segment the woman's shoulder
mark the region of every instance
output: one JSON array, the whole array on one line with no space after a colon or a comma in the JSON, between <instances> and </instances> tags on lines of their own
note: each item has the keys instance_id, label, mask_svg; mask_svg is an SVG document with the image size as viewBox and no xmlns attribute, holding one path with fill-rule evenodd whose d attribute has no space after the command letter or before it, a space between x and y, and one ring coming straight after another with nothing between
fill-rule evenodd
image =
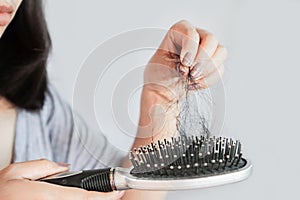
<instances>
[{"instance_id":1,"label":"woman's shoulder","mask_svg":"<svg viewBox=\"0 0 300 200\"><path fill-rule=\"evenodd\" d=\"M57 160L58 154L57 152L64 150L64 146L59 147L63 141L61 140L68 140L72 131L73 122L71 109L69 105L61 98L59 94L54 87L50 85L47 91L45 101L42 109L38 111L28 111L24 109L18 109L18 112L16 125L15 148L15 161L18 162L37 159L42 158Z\"/></svg>"},{"instance_id":2,"label":"woman's shoulder","mask_svg":"<svg viewBox=\"0 0 300 200\"><path fill-rule=\"evenodd\" d=\"M107 165L114 166L118 166L123 154L119 152L119 150L109 143L105 136L102 132L91 130L80 116L73 112L71 107L61 96L54 86L50 84L44 104L43 109L36 113L24 112L20 120L23 124L19 123L20 130L18 136L18 146L24 146L24 148L19 148L18 153L20 156L22 152L32 152L32 155L27 158L36 158L45 157L53 160L57 162L66 162L72 164L74 170L75 169L92 168ZM26 150L26 146L24 142L24 138L26 139L29 137L34 138L35 142L29 141L27 142L31 144L30 150ZM23 129L27 129L28 137L21 133ZM37 145L40 148L37 153L34 149L37 149ZM25 158L25 155L21 158ZM117 159L111 159L112 157Z\"/></svg>"},{"instance_id":3,"label":"woman's shoulder","mask_svg":"<svg viewBox=\"0 0 300 200\"><path fill-rule=\"evenodd\" d=\"M51 84L49 84L48 89L46 93L46 97L45 100L44 105L40 113L42 118L46 125L51 126L62 126L59 124L63 124L65 128L70 123L72 123L73 119L72 111L71 107L61 96L55 87Z\"/></svg>"}]
</instances>

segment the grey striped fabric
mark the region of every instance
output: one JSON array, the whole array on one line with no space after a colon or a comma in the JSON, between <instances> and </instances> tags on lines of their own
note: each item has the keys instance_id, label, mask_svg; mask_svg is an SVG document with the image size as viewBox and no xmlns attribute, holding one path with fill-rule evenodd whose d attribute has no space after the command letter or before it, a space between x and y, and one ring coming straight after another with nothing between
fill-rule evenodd
<instances>
[{"instance_id":1,"label":"grey striped fabric","mask_svg":"<svg viewBox=\"0 0 300 200\"><path fill-rule=\"evenodd\" d=\"M17 117L15 142L14 151L14 162L19 162L44 158L57 162L70 163L72 170L77 170L97 168L101 168L107 166L118 166L123 158L124 154L108 142L108 141L102 133L94 132L89 129L81 118L76 116L76 124L75 124L74 116L70 106L62 100L56 90L51 86L42 110L38 112L30 112L19 109Z\"/></svg>"}]
</instances>

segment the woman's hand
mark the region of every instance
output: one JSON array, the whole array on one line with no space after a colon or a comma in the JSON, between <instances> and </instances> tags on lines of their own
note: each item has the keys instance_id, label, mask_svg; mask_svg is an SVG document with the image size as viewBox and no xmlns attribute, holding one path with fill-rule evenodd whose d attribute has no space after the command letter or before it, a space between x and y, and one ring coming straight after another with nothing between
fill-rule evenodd
<instances>
[{"instance_id":1,"label":"woman's hand","mask_svg":"<svg viewBox=\"0 0 300 200\"><path fill-rule=\"evenodd\" d=\"M50 184L44 182L34 181L41 178L70 170L68 166L63 166L53 162L44 159L40 160L12 164L0 171L0 200L13 200L17 199L28 200L37 199L41 200L45 199L50 200L55 200L59 199L66 200L88 200L86 199L113 200L120 199L123 195L123 193L116 192L108 193L92 192L76 188L66 187Z\"/></svg>"},{"instance_id":2,"label":"woman's hand","mask_svg":"<svg viewBox=\"0 0 300 200\"><path fill-rule=\"evenodd\" d=\"M186 21L180 21L171 27L159 48L152 58L145 72L145 86L151 89L168 100L173 100L175 92L178 97L178 89L182 89L181 83L187 83L188 89L193 90L204 89L214 84L220 80L224 72L224 66L223 64L227 57L227 50L221 45L219 43L215 36L204 30L195 27Z\"/></svg>"},{"instance_id":3,"label":"woman's hand","mask_svg":"<svg viewBox=\"0 0 300 200\"><path fill-rule=\"evenodd\" d=\"M180 104L186 100L187 91L205 89L220 80L224 72L224 68L223 64L227 56L227 51L210 32L192 26L188 21L180 21L171 27L161 44L159 48L151 59L144 73L144 86L142 96L142 102L139 132L139 137L155 140L163 137L168 138L176 135L177 129L177 119L180 109Z\"/></svg>"}]
</instances>

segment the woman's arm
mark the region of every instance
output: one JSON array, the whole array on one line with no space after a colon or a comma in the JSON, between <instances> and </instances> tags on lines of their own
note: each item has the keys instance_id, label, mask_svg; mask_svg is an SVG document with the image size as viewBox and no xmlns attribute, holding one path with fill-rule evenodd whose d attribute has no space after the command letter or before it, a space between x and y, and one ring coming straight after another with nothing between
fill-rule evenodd
<instances>
[{"instance_id":1,"label":"woman's arm","mask_svg":"<svg viewBox=\"0 0 300 200\"><path fill-rule=\"evenodd\" d=\"M213 35L203 30L196 28L186 21L181 21L171 27L159 48L150 61L144 73L144 84L141 101L141 109L138 132L133 146L137 147L141 145L147 145L151 142L164 138L169 138L177 134L177 120L180 110L180 103L185 100L186 94L186 90L193 90L204 89L210 86L219 80L223 74L224 70L223 63L227 57L227 53L225 48L221 46ZM121 199L126 200L142 199L144 200L161 199L165 199L167 192L156 192L132 190L126 192L125 196ZM129 167L130 163L127 158L124 162L124 166Z\"/></svg>"},{"instance_id":2,"label":"woman's arm","mask_svg":"<svg viewBox=\"0 0 300 200\"><path fill-rule=\"evenodd\" d=\"M148 145L152 140L152 136L148 134L147 136L147 132L151 133L151 127L156 125L157 124L159 120L153 120L152 122L151 111L153 116L153 110L155 106L162 103L163 101L160 96L156 95L153 91L146 87L145 86L142 93L142 97L141 102L142 100L140 119L138 133L138 137L136 138L133 146ZM147 200L151 200L155 199L156 200L165 199L167 192L163 191L152 191L132 190L128 190L125 194L122 199L125 200L141 200L139 199ZM127 157L124 161L123 166L126 167L130 167L131 164ZM172 129L173 126L169 126L168 130L169 129Z\"/></svg>"}]
</instances>

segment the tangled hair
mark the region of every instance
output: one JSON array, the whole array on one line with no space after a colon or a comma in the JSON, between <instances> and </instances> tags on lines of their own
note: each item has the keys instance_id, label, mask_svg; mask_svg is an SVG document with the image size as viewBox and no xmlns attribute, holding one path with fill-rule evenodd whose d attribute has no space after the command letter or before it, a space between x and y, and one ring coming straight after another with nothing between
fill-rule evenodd
<instances>
[{"instance_id":1,"label":"tangled hair","mask_svg":"<svg viewBox=\"0 0 300 200\"><path fill-rule=\"evenodd\" d=\"M7 28L0 41L0 96L4 97L11 102L17 107L32 111L40 110L43 106L45 97L47 90L47 73L46 68L48 56L51 49L51 41L45 19L42 0L23 0L12 22Z\"/></svg>"}]
</instances>

